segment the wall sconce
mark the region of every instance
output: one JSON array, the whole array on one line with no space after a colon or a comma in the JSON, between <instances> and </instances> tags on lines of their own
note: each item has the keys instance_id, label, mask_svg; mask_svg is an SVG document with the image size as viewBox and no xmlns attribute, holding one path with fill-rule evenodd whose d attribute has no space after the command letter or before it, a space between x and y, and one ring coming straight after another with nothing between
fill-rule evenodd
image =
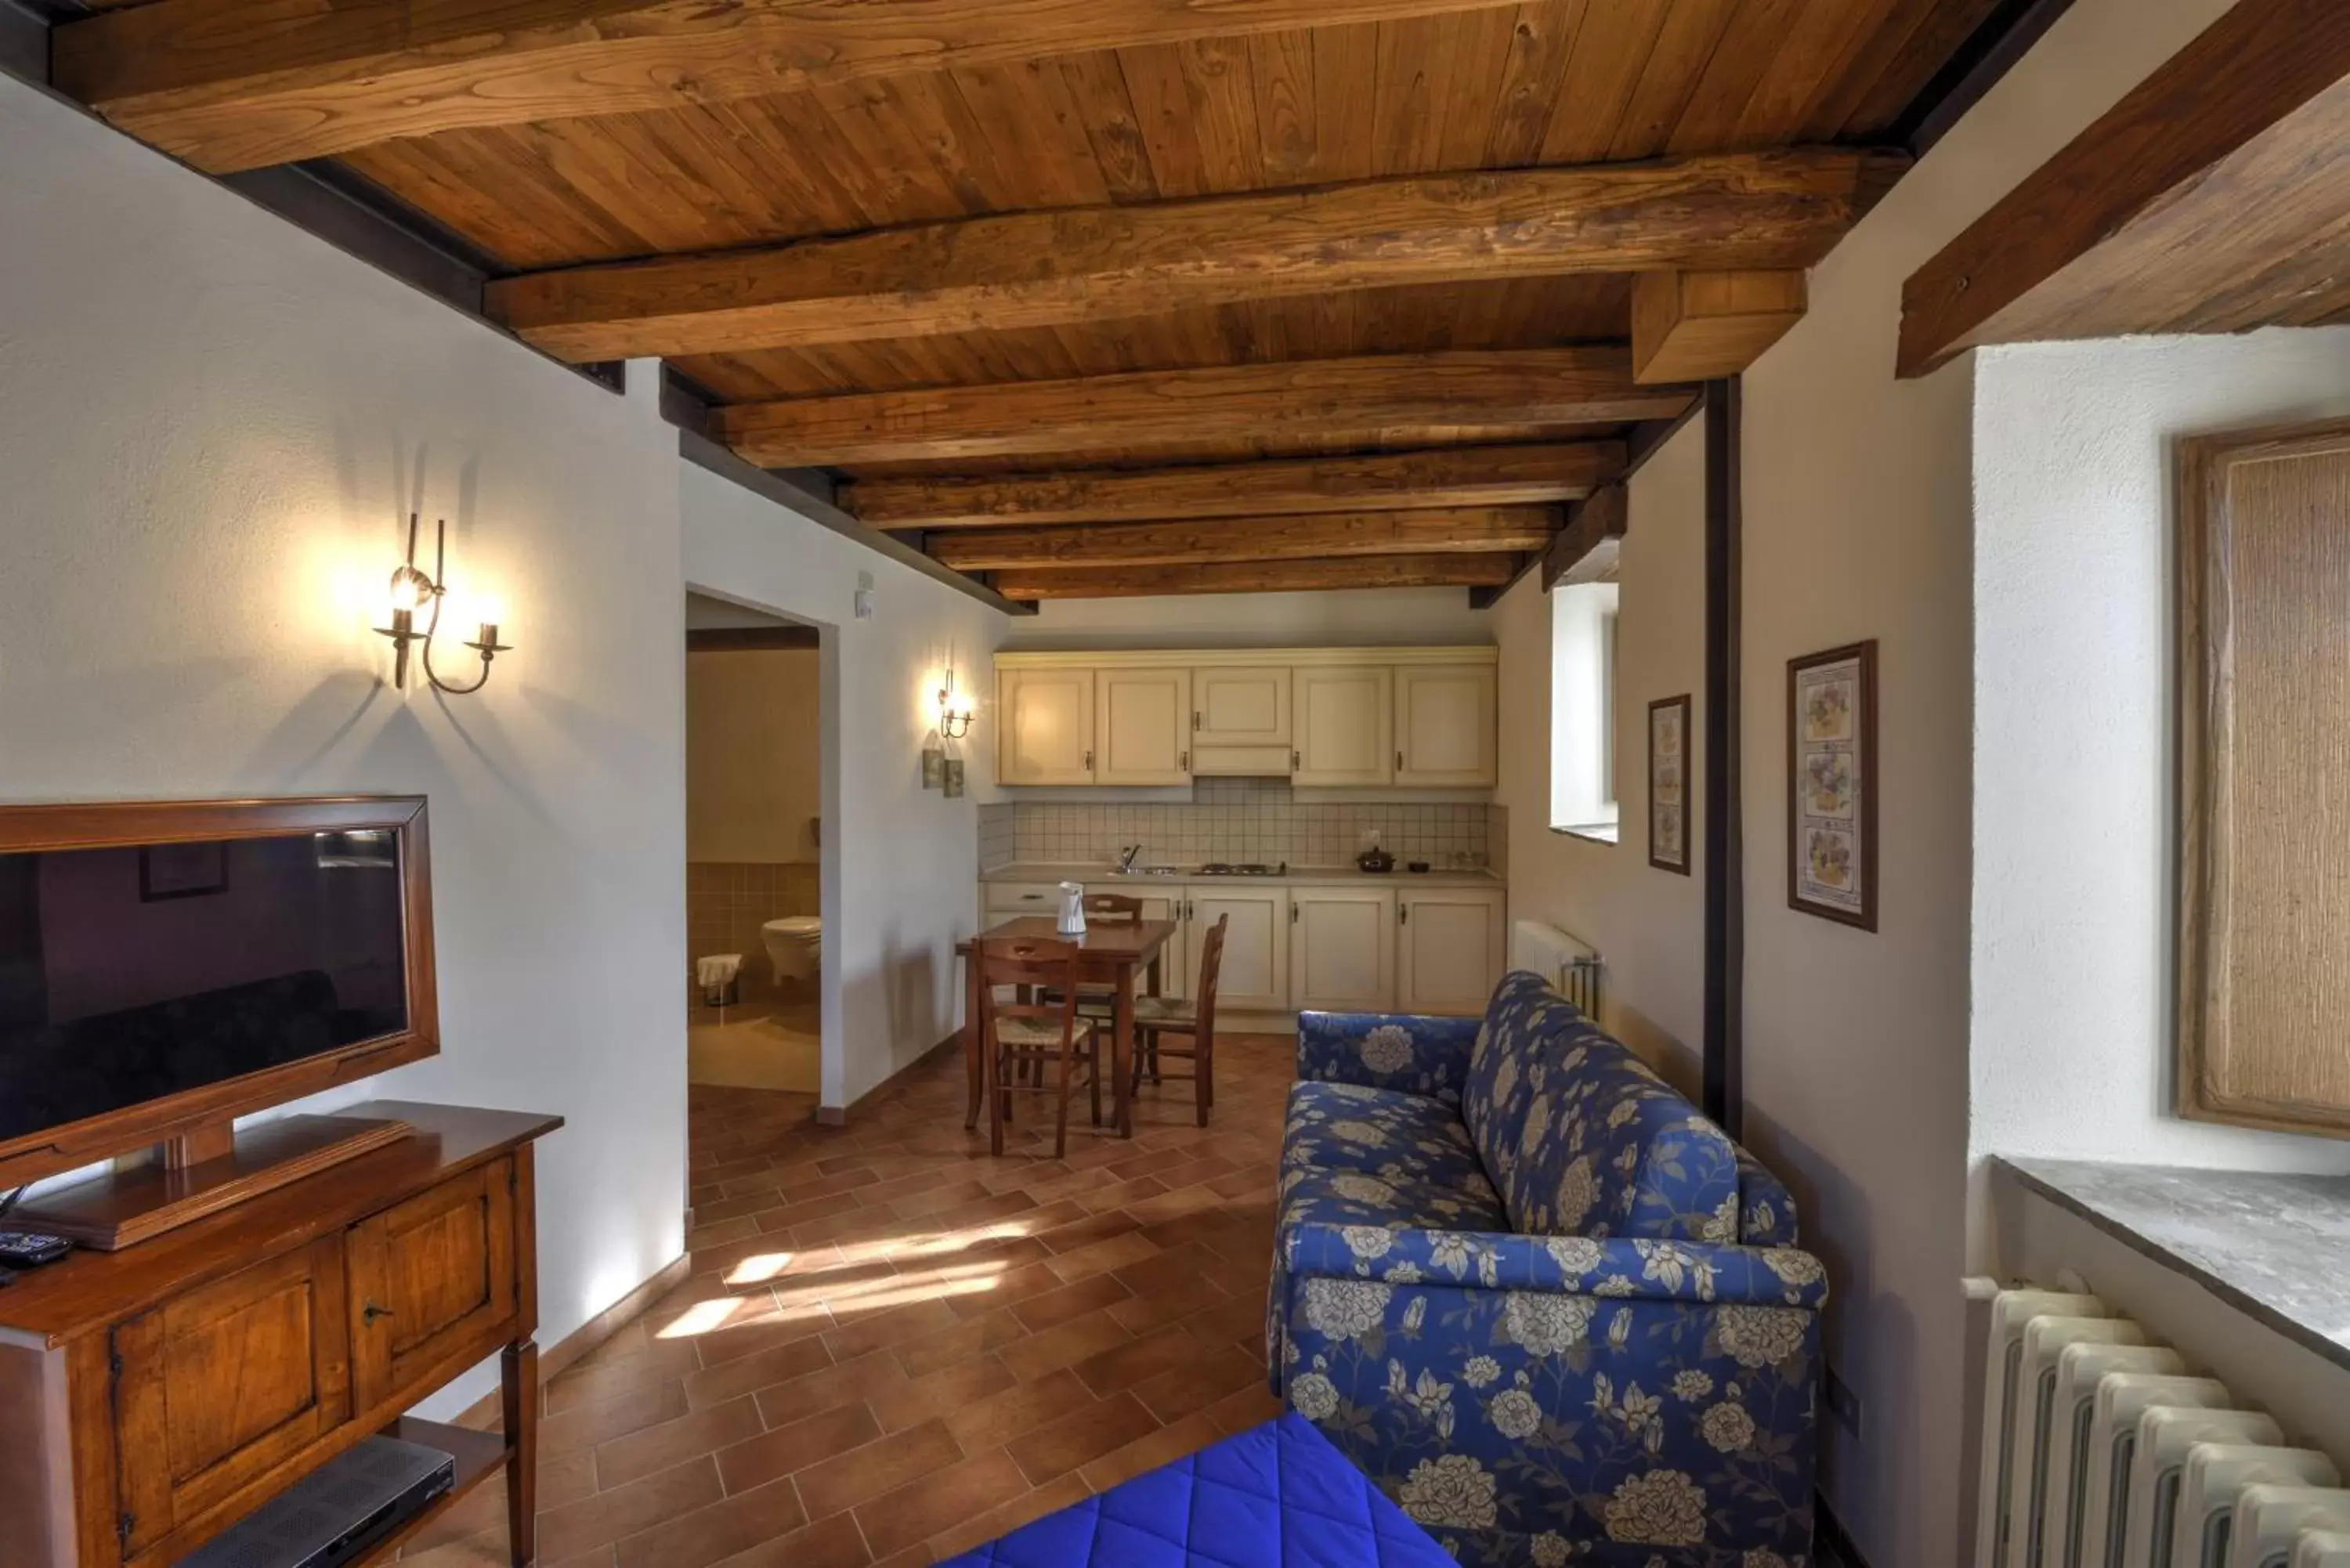
<instances>
[{"instance_id":1,"label":"wall sconce","mask_svg":"<svg viewBox=\"0 0 2350 1568\"><path fill-rule=\"evenodd\" d=\"M490 665L495 655L512 649L498 641L499 626L495 621L480 622L475 639L463 644L479 655L480 674L470 685L457 685L442 680L432 669L431 658L445 590L445 518L436 523L435 567L429 576L414 564L420 517L411 512L406 558L390 576L391 626L373 628L394 642L395 653L395 688L406 688L411 643L422 643L421 663L427 680L436 690L452 694L466 694L480 691L488 679ZM417 628L416 618L421 610L429 612L421 630Z\"/></svg>"},{"instance_id":2,"label":"wall sconce","mask_svg":"<svg viewBox=\"0 0 2350 1568\"><path fill-rule=\"evenodd\" d=\"M946 674L946 683L939 694L939 732L949 740L961 739L967 735L974 711L969 699L956 691L953 673L951 668Z\"/></svg>"}]
</instances>

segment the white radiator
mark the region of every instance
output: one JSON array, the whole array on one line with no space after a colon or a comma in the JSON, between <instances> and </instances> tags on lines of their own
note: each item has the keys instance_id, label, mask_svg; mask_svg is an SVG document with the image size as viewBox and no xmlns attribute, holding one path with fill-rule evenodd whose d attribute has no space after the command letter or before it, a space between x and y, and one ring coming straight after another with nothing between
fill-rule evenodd
<instances>
[{"instance_id":1,"label":"white radiator","mask_svg":"<svg viewBox=\"0 0 2350 1568\"><path fill-rule=\"evenodd\" d=\"M1597 950L1577 938L1553 925L1522 919L1513 923L1508 966L1513 971L1527 971L1543 976L1587 1016L1596 1019L1600 1009L1600 978L1604 963Z\"/></svg>"},{"instance_id":2,"label":"white radiator","mask_svg":"<svg viewBox=\"0 0 2350 1568\"><path fill-rule=\"evenodd\" d=\"M2246 1407L2219 1380L2193 1374L2187 1354L2151 1343L2144 1329L2088 1293L2015 1290L1993 1298L1986 1361L1976 1568L2350 1568L2350 1492L2328 1455L2291 1444L2271 1417Z\"/></svg>"}]
</instances>

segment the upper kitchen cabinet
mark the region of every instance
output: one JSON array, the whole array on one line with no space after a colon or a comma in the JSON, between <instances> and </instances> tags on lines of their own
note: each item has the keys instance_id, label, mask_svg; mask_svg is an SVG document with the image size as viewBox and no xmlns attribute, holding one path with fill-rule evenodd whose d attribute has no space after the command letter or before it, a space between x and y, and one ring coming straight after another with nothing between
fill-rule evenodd
<instances>
[{"instance_id":1,"label":"upper kitchen cabinet","mask_svg":"<svg viewBox=\"0 0 2350 1568\"><path fill-rule=\"evenodd\" d=\"M998 777L1002 784L1030 785L1082 785L1096 783L1096 673L1090 668L1050 667L998 670Z\"/></svg>"},{"instance_id":2,"label":"upper kitchen cabinet","mask_svg":"<svg viewBox=\"0 0 2350 1568\"><path fill-rule=\"evenodd\" d=\"M1407 787L1490 788L1497 784L1497 670L1491 665L1400 667L1395 672L1395 784Z\"/></svg>"},{"instance_id":3,"label":"upper kitchen cabinet","mask_svg":"<svg viewBox=\"0 0 2350 1568\"><path fill-rule=\"evenodd\" d=\"M1193 772L1202 775L1276 776L1288 774L1295 743L1292 719L1292 670L1284 664L1246 667L1193 669Z\"/></svg>"},{"instance_id":4,"label":"upper kitchen cabinet","mask_svg":"<svg viewBox=\"0 0 2350 1568\"><path fill-rule=\"evenodd\" d=\"M1386 786L1394 781L1393 755L1395 669L1381 665L1303 667L1295 672L1297 743L1292 781L1300 787Z\"/></svg>"},{"instance_id":5,"label":"upper kitchen cabinet","mask_svg":"<svg viewBox=\"0 0 2350 1568\"><path fill-rule=\"evenodd\" d=\"M1202 776L1285 777L1304 789L1486 790L1496 785L1496 651L1489 647L1445 648L1049 651L998 653L999 782L1007 785L1180 786Z\"/></svg>"},{"instance_id":6,"label":"upper kitchen cabinet","mask_svg":"<svg viewBox=\"0 0 2350 1568\"><path fill-rule=\"evenodd\" d=\"M1098 753L1093 784L1120 786L1180 785L1191 781L1193 675L1189 669L1103 667L1094 672Z\"/></svg>"}]
</instances>

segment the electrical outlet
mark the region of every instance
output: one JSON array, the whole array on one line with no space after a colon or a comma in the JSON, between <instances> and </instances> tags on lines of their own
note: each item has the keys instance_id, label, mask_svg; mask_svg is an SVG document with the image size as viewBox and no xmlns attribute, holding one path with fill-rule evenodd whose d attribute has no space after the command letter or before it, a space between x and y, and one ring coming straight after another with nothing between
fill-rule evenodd
<instances>
[{"instance_id":1,"label":"electrical outlet","mask_svg":"<svg viewBox=\"0 0 2350 1568\"><path fill-rule=\"evenodd\" d=\"M1825 1366L1824 1376L1824 1397L1829 1414L1856 1440L1860 1439L1862 1429L1862 1408L1858 1397L1841 1378L1833 1366Z\"/></svg>"}]
</instances>

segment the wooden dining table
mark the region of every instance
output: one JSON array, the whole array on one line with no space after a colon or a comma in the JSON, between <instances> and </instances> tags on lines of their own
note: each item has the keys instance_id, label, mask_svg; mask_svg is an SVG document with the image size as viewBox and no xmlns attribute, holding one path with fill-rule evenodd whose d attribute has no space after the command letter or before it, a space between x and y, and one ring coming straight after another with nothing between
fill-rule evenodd
<instances>
[{"instance_id":1,"label":"wooden dining table","mask_svg":"<svg viewBox=\"0 0 2350 1568\"><path fill-rule=\"evenodd\" d=\"M1148 996L1160 994L1162 950L1180 928L1171 920L1096 922L1080 937L1063 938L1053 916L1029 916L1005 920L957 945L964 968L966 991L962 1035L969 1077L969 1102L965 1128L974 1128L983 1107L983 994L977 945L998 939L1074 940L1080 950L1080 982L1111 986L1116 993L1111 1061L1114 1082L1114 1129L1120 1137L1132 1136L1129 1064L1133 1058L1135 1000L1139 977Z\"/></svg>"}]
</instances>

